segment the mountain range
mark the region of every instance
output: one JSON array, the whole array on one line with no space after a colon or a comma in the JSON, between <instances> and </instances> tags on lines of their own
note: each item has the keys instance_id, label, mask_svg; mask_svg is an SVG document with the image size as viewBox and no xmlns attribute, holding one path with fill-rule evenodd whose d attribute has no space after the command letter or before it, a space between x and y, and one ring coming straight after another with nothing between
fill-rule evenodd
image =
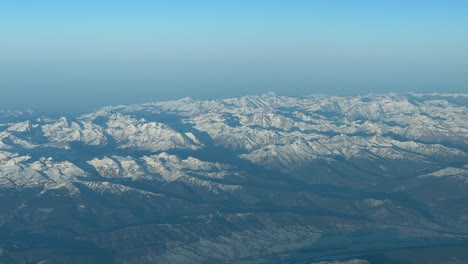
<instances>
[{"instance_id":1,"label":"mountain range","mask_svg":"<svg viewBox=\"0 0 468 264\"><path fill-rule=\"evenodd\" d=\"M77 115L46 116L34 111L0 113L0 263L359 263L468 263L468 249L468 94L375 94L356 96L319 95L292 97L268 93L264 95L205 101L186 98L175 101L105 107L94 112Z\"/></svg>"}]
</instances>

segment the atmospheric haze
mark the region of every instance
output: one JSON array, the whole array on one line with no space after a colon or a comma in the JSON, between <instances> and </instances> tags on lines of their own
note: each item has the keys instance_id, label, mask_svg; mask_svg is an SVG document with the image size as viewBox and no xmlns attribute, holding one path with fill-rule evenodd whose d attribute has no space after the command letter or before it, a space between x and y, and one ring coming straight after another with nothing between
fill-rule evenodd
<instances>
[{"instance_id":1,"label":"atmospheric haze","mask_svg":"<svg viewBox=\"0 0 468 264\"><path fill-rule=\"evenodd\" d=\"M332 4L328 1L168 1L137 1L81 1L77 2L44 0L46 1L5 1L0 4L0 103L3 109L24 109L86 111L106 105L126 104L175 99L187 96L200 99L225 98L271 91L285 95L299 95L317 93L352 95L357 94L399 92L431 92L435 91L466 92L468 79L468 2L461 1L336 1Z\"/></svg>"}]
</instances>

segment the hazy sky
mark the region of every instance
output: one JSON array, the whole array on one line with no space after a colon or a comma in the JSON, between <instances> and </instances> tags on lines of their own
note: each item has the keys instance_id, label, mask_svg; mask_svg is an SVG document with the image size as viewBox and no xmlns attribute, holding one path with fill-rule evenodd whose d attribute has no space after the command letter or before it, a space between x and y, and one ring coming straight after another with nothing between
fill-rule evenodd
<instances>
[{"instance_id":1,"label":"hazy sky","mask_svg":"<svg viewBox=\"0 0 468 264\"><path fill-rule=\"evenodd\" d=\"M56 0L6 0L0 2L0 109L22 108L78 110L89 109L111 104L124 104L173 99L188 96L196 98L217 98L262 93L270 90L284 95L301 95L315 93L330 93L347 94L394 91L398 92L413 91L468 92L468 1L394 0L383 1L369 0L277 0L216 0L118 1L78 0L74 1Z\"/></svg>"}]
</instances>

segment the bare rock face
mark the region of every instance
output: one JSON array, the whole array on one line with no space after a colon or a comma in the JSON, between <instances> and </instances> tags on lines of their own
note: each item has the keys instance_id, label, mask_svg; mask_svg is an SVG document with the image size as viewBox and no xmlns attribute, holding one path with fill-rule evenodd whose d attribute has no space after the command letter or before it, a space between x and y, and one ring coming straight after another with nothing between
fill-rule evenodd
<instances>
[{"instance_id":1,"label":"bare rock face","mask_svg":"<svg viewBox=\"0 0 468 264\"><path fill-rule=\"evenodd\" d=\"M406 249L451 248L452 261L465 261L468 236L468 110L465 99L468 95L403 95L393 94L343 97L331 96L286 97L269 94L219 100L203 101L186 98L176 101L109 107L81 116L66 115L56 119L25 113L0 113L0 215L0 263L307 263L333 263L358 264L377 263L384 258L418 262L426 253L415 256L401 253ZM438 253L434 258L451 264L449 256Z\"/></svg>"}]
</instances>

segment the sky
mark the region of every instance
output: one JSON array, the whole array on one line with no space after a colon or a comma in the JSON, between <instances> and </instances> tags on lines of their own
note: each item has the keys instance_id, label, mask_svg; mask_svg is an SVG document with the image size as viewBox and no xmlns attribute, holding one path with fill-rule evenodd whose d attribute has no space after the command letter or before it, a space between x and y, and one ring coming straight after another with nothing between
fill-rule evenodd
<instances>
[{"instance_id":1,"label":"sky","mask_svg":"<svg viewBox=\"0 0 468 264\"><path fill-rule=\"evenodd\" d=\"M233 1L207 0L128 1L84 0L77 1L49 0L0 0L0 109L32 109L62 111L82 111L95 109L106 105L127 104L176 99L189 96L200 99L210 99L259 94L269 91L282 95L333 94L355 94L401 92L468 92L468 1L394 0L390 1L360 0L237 0Z\"/></svg>"}]
</instances>

